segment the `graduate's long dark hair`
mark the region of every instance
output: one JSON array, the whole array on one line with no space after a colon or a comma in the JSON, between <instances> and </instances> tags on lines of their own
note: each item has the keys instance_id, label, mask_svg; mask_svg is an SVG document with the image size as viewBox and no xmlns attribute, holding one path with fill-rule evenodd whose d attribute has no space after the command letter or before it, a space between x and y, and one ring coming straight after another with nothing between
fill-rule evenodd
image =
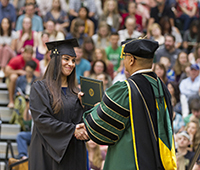
<instances>
[{"instance_id":1,"label":"graduate's long dark hair","mask_svg":"<svg viewBox=\"0 0 200 170\"><path fill-rule=\"evenodd\" d=\"M62 56L58 55L57 57L53 57L52 58L49 63L47 67L46 71L42 79L44 79L47 87L52 96L51 95L52 99L53 103L52 102L52 107L55 114L59 112L63 104L61 96L61 92L62 92L61 88L62 79L61 81L62 73L62 63L61 65L62 60ZM76 84L75 67L74 69L70 75L68 76L67 77L67 81L69 90L74 94L77 95L78 91L78 87L77 89ZM54 69L57 69L57 73L56 80L53 79L54 71ZM55 60L57 58L57 63L55 68Z\"/></svg>"}]
</instances>

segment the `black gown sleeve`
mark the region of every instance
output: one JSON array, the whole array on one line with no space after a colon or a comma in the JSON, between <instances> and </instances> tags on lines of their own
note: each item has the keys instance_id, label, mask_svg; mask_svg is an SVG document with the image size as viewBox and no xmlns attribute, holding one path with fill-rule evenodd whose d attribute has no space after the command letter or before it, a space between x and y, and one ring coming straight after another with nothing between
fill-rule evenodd
<instances>
[{"instance_id":1,"label":"black gown sleeve","mask_svg":"<svg viewBox=\"0 0 200 170\"><path fill-rule=\"evenodd\" d=\"M50 102L50 97L48 92L45 86L45 83L41 81L38 81L32 85L30 96L30 108L31 112L34 122L34 128L33 133L37 133L35 134L38 135L39 139L47 153L56 161L59 163L62 159L68 147L70 141L73 136L75 129L75 125L76 124L63 122L57 119L52 115L54 115Z\"/></svg>"}]
</instances>

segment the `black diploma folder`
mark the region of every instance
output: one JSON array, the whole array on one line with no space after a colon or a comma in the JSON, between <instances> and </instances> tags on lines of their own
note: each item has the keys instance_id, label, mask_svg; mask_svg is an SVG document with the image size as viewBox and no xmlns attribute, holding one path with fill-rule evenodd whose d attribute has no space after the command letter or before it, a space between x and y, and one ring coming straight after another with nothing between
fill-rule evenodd
<instances>
[{"instance_id":1,"label":"black diploma folder","mask_svg":"<svg viewBox=\"0 0 200 170\"><path fill-rule=\"evenodd\" d=\"M99 80L94 79L86 77L80 76L81 91L85 94L84 95L82 98L82 103L83 105L92 106L93 108L94 104L95 104L101 101L103 94L103 82Z\"/></svg>"}]
</instances>

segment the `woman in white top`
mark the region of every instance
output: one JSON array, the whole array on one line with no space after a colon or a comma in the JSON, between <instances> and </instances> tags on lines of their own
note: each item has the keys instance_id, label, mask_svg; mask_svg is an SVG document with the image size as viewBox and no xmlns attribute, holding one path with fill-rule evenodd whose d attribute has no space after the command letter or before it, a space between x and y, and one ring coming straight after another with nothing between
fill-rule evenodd
<instances>
[{"instance_id":1,"label":"woman in white top","mask_svg":"<svg viewBox=\"0 0 200 170\"><path fill-rule=\"evenodd\" d=\"M11 22L8 18L3 18L3 19L0 26L0 68L1 66L0 75L1 78L4 77L4 71L5 67L11 58L15 57L16 53L15 54L16 45L16 41L18 37L15 31L12 31L12 27Z\"/></svg>"}]
</instances>

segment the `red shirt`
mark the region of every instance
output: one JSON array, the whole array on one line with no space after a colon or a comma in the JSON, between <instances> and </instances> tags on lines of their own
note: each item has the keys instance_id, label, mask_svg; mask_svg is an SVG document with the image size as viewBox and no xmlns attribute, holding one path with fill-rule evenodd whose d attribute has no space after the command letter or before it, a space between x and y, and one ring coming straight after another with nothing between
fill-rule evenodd
<instances>
[{"instance_id":1,"label":"red shirt","mask_svg":"<svg viewBox=\"0 0 200 170\"><path fill-rule=\"evenodd\" d=\"M18 55L18 56L13 58L9 61L8 66L9 66L14 70L20 70L20 69L24 70L26 62L25 64L25 62L22 55ZM40 61L35 58L32 58L32 60L36 62L37 66L35 70L36 71L40 72L39 62Z\"/></svg>"}]
</instances>

